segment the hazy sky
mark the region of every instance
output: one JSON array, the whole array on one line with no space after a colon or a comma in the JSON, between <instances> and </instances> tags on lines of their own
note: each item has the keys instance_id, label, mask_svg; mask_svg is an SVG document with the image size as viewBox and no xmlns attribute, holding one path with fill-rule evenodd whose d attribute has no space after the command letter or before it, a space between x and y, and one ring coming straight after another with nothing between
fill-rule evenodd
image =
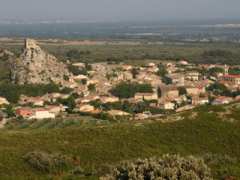
<instances>
[{"instance_id":1,"label":"hazy sky","mask_svg":"<svg viewBox=\"0 0 240 180\"><path fill-rule=\"evenodd\" d=\"M213 19L218 18L231 18L240 19L240 0L0 0L0 19L33 19L31 20L40 19L61 19L79 21L115 21L138 20L156 20L179 19L205 19L209 18Z\"/></svg>"}]
</instances>

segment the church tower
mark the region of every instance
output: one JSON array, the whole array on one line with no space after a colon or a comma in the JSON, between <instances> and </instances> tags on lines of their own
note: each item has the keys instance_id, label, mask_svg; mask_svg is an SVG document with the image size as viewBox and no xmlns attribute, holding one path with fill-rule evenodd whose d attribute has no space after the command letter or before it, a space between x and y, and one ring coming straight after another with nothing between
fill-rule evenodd
<instances>
[{"instance_id":1,"label":"church tower","mask_svg":"<svg viewBox=\"0 0 240 180\"><path fill-rule=\"evenodd\" d=\"M225 75L228 75L229 71L229 68L225 63L224 70Z\"/></svg>"}]
</instances>

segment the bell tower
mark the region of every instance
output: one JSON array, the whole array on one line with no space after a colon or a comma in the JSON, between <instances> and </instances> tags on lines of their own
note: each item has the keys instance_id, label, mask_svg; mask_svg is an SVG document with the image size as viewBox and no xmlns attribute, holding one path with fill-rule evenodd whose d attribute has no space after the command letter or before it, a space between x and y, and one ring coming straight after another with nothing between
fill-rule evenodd
<instances>
[{"instance_id":1,"label":"bell tower","mask_svg":"<svg viewBox=\"0 0 240 180\"><path fill-rule=\"evenodd\" d=\"M227 75L228 75L229 71L229 67L225 64L224 69L224 74Z\"/></svg>"}]
</instances>

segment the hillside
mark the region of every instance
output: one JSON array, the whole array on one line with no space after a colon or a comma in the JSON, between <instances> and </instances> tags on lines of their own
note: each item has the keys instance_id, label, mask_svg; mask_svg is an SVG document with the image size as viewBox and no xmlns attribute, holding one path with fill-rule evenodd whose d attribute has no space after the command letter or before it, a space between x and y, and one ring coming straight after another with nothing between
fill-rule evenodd
<instances>
[{"instance_id":1,"label":"hillside","mask_svg":"<svg viewBox=\"0 0 240 180\"><path fill-rule=\"evenodd\" d=\"M184 156L189 155L193 155L199 157L203 157L211 168L214 179L220 179L229 176L240 178L240 146L239 141L240 137L240 133L239 129L240 125L240 104L233 104L226 106L204 106L192 111L186 112L172 116L173 120L178 115L183 120L172 123L162 123L158 121L137 122L125 123L102 122L92 125L88 123L73 121L67 123L62 120L57 121L51 123L46 121L37 126L13 127L0 131L0 175L1 179L34 179L38 178L47 179L53 177L70 179L70 177L77 179L96 179L103 171L104 164L115 164L123 160L157 156L168 153L176 153ZM81 167L88 176L82 177L72 173L72 171L65 171L59 174L47 173L42 173L29 166L24 160L23 156L32 151L39 151L49 153L59 153L70 157L74 156L79 162ZM65 123L64 127L59 125Z\"/></svg>"}]
</instances>

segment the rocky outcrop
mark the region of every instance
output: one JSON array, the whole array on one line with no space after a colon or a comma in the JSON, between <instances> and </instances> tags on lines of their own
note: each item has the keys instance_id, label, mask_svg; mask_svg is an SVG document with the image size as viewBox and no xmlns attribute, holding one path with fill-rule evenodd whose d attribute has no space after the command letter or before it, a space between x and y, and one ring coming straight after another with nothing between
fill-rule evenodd
<instances>
[{"instance_id":1,"label":"rocky outcrop","mask_svg":"<svg viewBox=\"0 0 240 180\"><path fill-rule=\"evenodd\" d=\"M17 84L47 84L53 82L59 84L64 84L64 81L71 75L68 70L65 64L61 62L58 61L56 57L47 53L38 46L35 40L30 39L26 39L25 42L25 47L23 52L20 58L15 59L11 64L12 65L11 70L11 77L13 82Z\"/></svg>"}]
</instances>

